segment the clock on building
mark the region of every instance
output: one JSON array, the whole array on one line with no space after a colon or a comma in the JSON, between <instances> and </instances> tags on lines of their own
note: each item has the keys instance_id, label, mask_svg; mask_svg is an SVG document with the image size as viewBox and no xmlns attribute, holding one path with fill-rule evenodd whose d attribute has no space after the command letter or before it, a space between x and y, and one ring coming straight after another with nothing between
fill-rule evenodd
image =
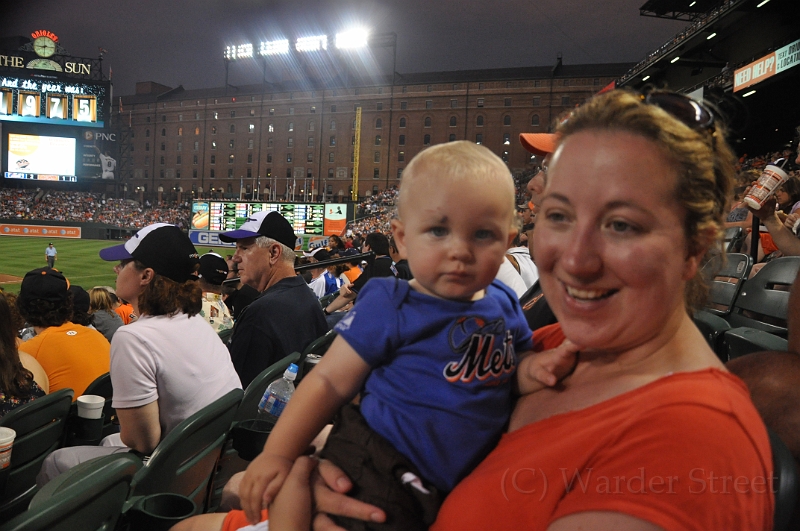
<instances>
[{"instance_id":1,"label":"clock on building","mask_svg":"<svg viewBox=\"0 0 800 531\"><path fill-rule=\"evenodd\" d=\"M33 48L36 54L43 58L47 58L53 55L56 51L56 44L54 40L48 36L43 35L34 39L33 44Z\"/></svg>"}]
</instances>

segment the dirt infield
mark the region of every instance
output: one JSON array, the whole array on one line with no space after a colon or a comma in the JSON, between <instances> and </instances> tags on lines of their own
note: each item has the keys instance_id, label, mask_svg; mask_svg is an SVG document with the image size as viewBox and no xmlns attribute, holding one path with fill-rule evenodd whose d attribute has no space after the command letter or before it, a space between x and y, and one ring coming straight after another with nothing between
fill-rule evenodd
<instances>
[{"instance_id":1,"label":"dirt infield","mask_svg":"<svg viewBox=\"0 0 800 531\"><path fill-rule=\"evenodd\" d=\"M0 274L0 285L5 284L10 284L19 283L22 281L22 277L14 276L15 275Z\"/></svg>"}]
</instances>

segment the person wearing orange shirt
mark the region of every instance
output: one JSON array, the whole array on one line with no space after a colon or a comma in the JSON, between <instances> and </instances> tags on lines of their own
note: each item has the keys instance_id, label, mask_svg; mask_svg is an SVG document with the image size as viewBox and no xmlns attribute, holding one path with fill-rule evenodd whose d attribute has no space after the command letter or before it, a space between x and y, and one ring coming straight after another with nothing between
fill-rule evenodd
<instances>
[{"instance_id":1,"label":"person wearing orange shirt","mask_svg":"<svg viewBox=\"0 0 800 531\"><path fill-rule=\"evenodd\" d=\"M109 371L110 363L110 344L101 333L93 329L72 323L72 298L68 281L61 272L50 268L41 268L28 272L24 277L17 302L19 312L34 328L37 335L20 345L20 349L34 357L44 369L48 377L50 393L66 387L75 390L74 398L80 396L95 379Z\"/></svg>"}]
</instances>

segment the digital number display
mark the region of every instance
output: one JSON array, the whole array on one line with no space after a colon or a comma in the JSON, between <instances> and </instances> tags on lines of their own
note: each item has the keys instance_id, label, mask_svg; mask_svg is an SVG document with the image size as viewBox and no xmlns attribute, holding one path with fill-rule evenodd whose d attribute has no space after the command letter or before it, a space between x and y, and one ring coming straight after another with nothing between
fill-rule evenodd
<instances>
[{"instance_id":1,"label":"digital number display","mask_svg":"<svg viewBox=\"0 0 800 531\"><path fill-rule=\"evenodd\" d=\"M0 76L0 121L12 121L42 123L57 123L85 127L105 127L105 118L108 113L107 104L108 84L76 82L44 81L30 79Z\"/></svg>"}]
</instances>

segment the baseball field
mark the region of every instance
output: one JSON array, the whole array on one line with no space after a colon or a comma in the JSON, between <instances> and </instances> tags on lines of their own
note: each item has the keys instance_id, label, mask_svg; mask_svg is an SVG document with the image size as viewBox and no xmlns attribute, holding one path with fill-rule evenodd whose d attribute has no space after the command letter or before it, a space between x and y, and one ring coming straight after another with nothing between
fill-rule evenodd
<instances>
[{"instance_id":1,"label":"baseball field","mask_svg":"<svg viewBox=\"0 0 800 531\"><path fill-rule=\"evenodd\" d=\"M33 269L46 266L45 249L51 240L58 252L55 268L63 272L72 284L80 285L85 289L100 285L115 286L115 275L113 268L116 262L106 262L100 259L98 253L100 249L118 244L123 242L104 240L68 239L0 236L0 287L10 292L17 293L25 273ZM214 249L207 247L196 247L200 254L213 250L223 255L232 251L228 249Z\"/></svg>"}]
</instances>

